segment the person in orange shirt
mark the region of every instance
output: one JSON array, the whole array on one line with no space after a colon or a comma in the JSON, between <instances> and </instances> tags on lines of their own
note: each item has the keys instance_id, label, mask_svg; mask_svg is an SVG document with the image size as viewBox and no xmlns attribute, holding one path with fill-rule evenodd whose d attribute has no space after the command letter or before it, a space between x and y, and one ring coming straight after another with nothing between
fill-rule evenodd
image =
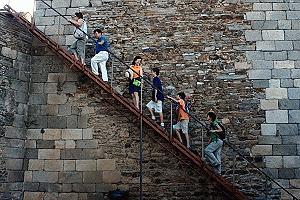
<instances>
[{"instance_id":1,"label":"person in orange shirt","mask_svg":"<svg viewBox=\"0 0 300 200\"><path fill-rule=\"evenodd\" d=\"M130 68L132 72L132 77L129 84L129 91L133 99L133 102L135 106L139 109L139 101L141 90L141 78L143 75L143 71L141 66L142 60L143 59L139 56L136 56L134 59Z\"/></svg>"},{"instance_id":2,"label":"person in orange shirt","mask_svg":"<svg viewBox=\"0 0 300 200\"><path fill-rule=\"evenodd\" d=\"M179 92L177 95L177 99L173 98L169 96L167 97L169 98L174 101L175 101L179 104L178 115L178 119L177 124L173 125L173 129L175 129L175 130L180 142L182 142L182 139L180 134L180 130L182 130L182 133L185 135L187 143L187 148L190 148L190 142L188 133L188 129L189 117L188 113L186 111L186 105L185 98L186 96L184 92Z\"/></svg>"}]
</instances>

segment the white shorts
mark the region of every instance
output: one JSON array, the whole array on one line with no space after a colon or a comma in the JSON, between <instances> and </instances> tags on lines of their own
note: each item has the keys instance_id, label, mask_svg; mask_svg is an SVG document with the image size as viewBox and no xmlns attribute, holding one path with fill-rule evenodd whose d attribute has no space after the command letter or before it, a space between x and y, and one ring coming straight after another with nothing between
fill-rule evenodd
<instances>
[{"instance_id":1,"label":"white shorts","mask_svg":"<svg viewBox=\"0 0 300 200\"><path fill-rule=\"evenodd\" d=\"M178 124L173 125L173 129L179 130L181 129L184 134L187 134L188 132L188 126L189 120L182 120L177 123Z\"/></svg>"},{"instance_id":2,"label":"white shorts","mask_svg":"<svg viewBox=\"0 0 300 200\"><path fill-rule=\"evenodd\" d=\"M156 113L162 113L162 101L158 100L157 103L151 100L146 106L150 109L154 109Z\"/></svg>"}]
</instances>

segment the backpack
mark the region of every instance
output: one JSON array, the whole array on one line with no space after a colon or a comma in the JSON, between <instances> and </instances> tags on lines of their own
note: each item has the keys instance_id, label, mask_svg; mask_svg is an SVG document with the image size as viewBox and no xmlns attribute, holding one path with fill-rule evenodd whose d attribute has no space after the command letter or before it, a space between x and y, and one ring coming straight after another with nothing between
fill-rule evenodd
<instances>
[{"instance_id":1,"label":"backpack","mask_svg":"<svg viewBox=\"0 0 300 200\"><path fill-rule=\"evenodd\" d=\"M213 123L215 124L216 123L219 125L222 130L222 132L217 132L218 135L221 140L224 140L226 137L226 129L223 123L219 120L215 120Z\"/></svg>"},{"instance_id":2,"label":"backpack","mask_svg":"<svg viewBox=\"0 0 300 200\"><path fill-rule=\"evenodd\" d=\"M83 23L79 28L75 28L74 35L75 38L78 39L82 39L87 38L87 25L85 21L83 19Z\"/></svg>"},{"instance_id":3,"label":"backpack","mask_svg":"<svg viewBox=\"0 0 300 200\"><path fill-rule=\"evenodd\" d=\"M190 114L192 106L192 102L189 101L185 101L185 111L189 114ZM180 106L178 105L180 104L176 104L176 111L178 111Z\"/></svg>"}]
</instances>

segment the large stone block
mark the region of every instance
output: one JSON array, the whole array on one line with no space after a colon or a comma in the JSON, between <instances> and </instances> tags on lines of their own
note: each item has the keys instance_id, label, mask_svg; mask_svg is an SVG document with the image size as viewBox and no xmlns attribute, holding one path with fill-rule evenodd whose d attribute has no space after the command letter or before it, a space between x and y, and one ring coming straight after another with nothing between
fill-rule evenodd
<instances>
[{"instance_id":1,"label":"large stone block","mask_svg":"<svg viewBox=\"0 0 300 200\"><path fill-rule=\"evenodd\" d=\"M271 70L250 70L248 71L249 79L255 80L253 79L270 79L271 77Z\"/></svg>"},{"instance_id":2,"label":"large stone block","mask_svg":"<svg viewBox=\"0 0 300 200\"><path fill-rule=\"evenodd\" d=\"M288 97L287 88L266 88L266 99L286 99Z\"/></svg>"},{"instance_id":3,"label":"large stone block","mask_svg":"<svg viewBox=\"0 0 300 200\"><path fill-rule=\"evenodd\" d=\"M283 160L282 156L266 156L265 159L266 163L266 167L269 168L282 168L283 166Z\"/></svg>"},{"instance_id":4,"label":"large stone block","mask_svg":"<svg viewBox=\"0 0 300 200\"><path fill-rule=\"evenodd\" d=\"M280 79L273 79L269 80L269 87L272 88L280 88Z\"/></svg>"},{"instance_id":5,"label":"large stone block","mask_svg":"<svg viewBox=\"0 0 300 200\"><path fill-rule=\"evenodd\" d=\"M265 20L265 12L247 12L246 15L246 19L250 21L253 20Z\"/></svg>"},{"instance_id":6,"label":"large stone block","mask_svg":"<svg viewBox=\"0 0 300 200\"><path fill-rule=\"evenodd\" d=\"M35 19L35 21L36 25L41 26L49 26L54 25L54 17L52 16L48 17L39 17Z\"/></svg>"},{"instance_id":7,"label":"large stone block","mask_svg":"<svg viewBox=\"0 0 300 200\"><path fill-rule=\"evenodd\" d=\"M58 13L60 13L62 15L66 15L66 8L57 8L54 10L58 11L56 12L52 9L49 8L45 10L45 16L58 16Z\"/></svg>"},{"instance_id":8,"label":"large stone block","mask_svg":"<svg viewBox=\"0 0 300 200\"><path fill-rule=\"evenodd\" d=\"M47 100L48 104L65 104L67 101L67 96L64 94L59 95L57 94L48 94L48 98Z\"/></svg>"},{"instance_id":9,"label":"large stone block","mask_svg":"<svg viewBox=\"0 0 300 200\"><path fill-rule=\"evenodd\" d=\"M64 171L75 171L75 160L65 160L63 161L64 165Z\"/></svg>"},{"instance_id":10,"label":"large stone block","mask_svg":"<svg viewBox=\"0 0 300 200\"><path fill-rule=\"evenodd\" d=\"M71 7L88 7L89 5L89 0L72 0Z\"/></svg>"},{"instance_id":11,"label":"large stone block","mask_svg":"<svg viewBox=\"0 0 300 200\"><path fill-rule=\"evenodd\" d=\"M288 156L297 155L297 150L296 145L273 145L273 155L277 155Z\"/></svg>"},{"instance_id":12,"label":"large stone block","mask_svg":"<svg viewBox=\"0 0 300 200\"><path fill-rule=\"evenodd\" d=\"M43 200L44 194L43 192L24 192L24 200Z\"/></svg>"},{"instance_id":13,"label":"large stone block","mask_svg":"<svg viewBox=\"0 0 300 200\"><path fill-rule=\"evenodd\" d=\"M288 111L286 110L269 110L271 111L266 111L266 122L269 123L288 123Z\"/></svg>"},{"instance_id":14,"label":"large stone block","mask_svg":"<svg viewBox=\"0 0 300 200\"><path fill-rule=\"evenodd\" d=\"M61 152L61 159L66 159L71 160L82 159L82 149L63 149Z\"/></svg>"},{"instance_id":15,"label":"large stone block","mask_svg":"<svg viewBox=\"0 0 300 200\"><path fill-rule=\"evenodd\" d=\"M52 82L56 83L60 82L61 83L65 82L66 78L66 74L64 73L49 73L47 79L48 77L47 82Z\"/></svg>"},{"instance_id":16,"label":"large stone block","mask_svg":"<svg viewBox=\"0 0 300 200\"><path fill-rule=\"evenodd\" d=\"M275 137L276 133L276 124L261 124L261 134L264 135L274 135Z\"/></svg>"},{"instance_id":17,"label":"large stone block","mask_svg":"<svg viewBox=\"0 0 300 200\"><path fill-rule=\"evenodd\" d=\"M13 182L11 183L18 182L23 182L24 180L24 171L8 171L7 180L9 182Z\"/></svg>"},{"instance_id":18,"label":"large stone block","mask_svg":"<svg viewBox=\"0 0 300 200\"><path fill-rule=\"evenodd\" d=\"M300 99L300 88L288 88L288 98L291 99Z\"/></svg>"},{"instance_id":19,"label":"large stone block","mask_svg":"<svg viewBox=\"0 0 300 200\"><path fill-rule=\"evenodd\" d=\"M300 19L300 15L298 11L286 11L287 17L287 19L296 20Z\"/></svg>"},{"instance_id":20,"label":"large stone block","mask_svg":"<svg viewBox=\"0 0 300 200\"><path fill-rule=\"evenodd\" d=\"M25 149L21 148L5 147L4 150L4 154L6 158L20 158L20 159L24 158L25 153Z\"/></svg>"},{"instance_id":21,"label":"large stone block","mask_svg":"<svg viewBox=\"0 0 300 200\"><path fill-rule=\"evenodd\" d=\"M282 139L281 136L277 136L269 135L271 136L265 135L267 136L258 136L258 143L261 144L267 144L265 145L274 144L280 144L282 143Z\"/></svg>"},{"instance_id":22,"label":"large stone block","mask_svg":"<svg viewBox=\"0 0 300 200\"><path fill-rule=\"evenodd\" d=\"M288 59L291 60L300 60L299 55L300 57L300 51L288 51Z\"/></svg>"},{"instance_id":23,"label":"large stone block","mask_svg":"<svg viewBox=\"0 0 300 200\"><path fill-rule=\"evenodd\" d=\"M53 172L37 171L33 171L32 174L33 182L39 182L50 183L54 183L58 182L58 172Z\"/></svg>"},{"instance_id":24,"label":"large stone block","mask_svg":"<svg viewBox=\"0 0 300 200\"><path fill-rule=\"evenodd\" d=\"M62 139L75 140L81 140L82 138L82 129L64 129L62 132Z\"/></svg>"},{"instance_id":25,"label":"large stone block","mask_svg":"<svg viewBox=\"0 0 300 200\"><path fill-rule=\"evenodd\" d=\"M294 61L286 60L288 61L274 61L274 68L276 69L287 68L291 69L294 68Z\"/></svg>"},{"instance_id":26,"label":"large stone block","mask_svg":"<svg viewBox=\"0 0 300 200\"><path fill-rule=\"evenodd\" d=\"M287 60L287 52L285 51L280 51L276 52L264 52L265 60Z\"/></svg>"},{"instance_id":27,"label":"large stone block","mask_svg":"<svg viewBox=\"0 0 300 200\"><path fill-rule=\"evenodd\" d=\"M95 140L77 140L76 143L76 148L85 148L94 149L98 147L98 142Z\"/></svg>"},{"instance_id":28,"label":"large stone block","mask_svg":"<svg viewBox=\"0 0 300 200\"><path fill-rule=\"evenodd\" d=\"M289 10L289 5L288 5L285 3L273 3L273 10L279 10L284 11Z\"/></svg>"},{"instance_id":29,"label":"large stone block","mask_svg":"<svg viewBox=\"0 0 300 200\"><path fill-rule=\"evenodd\" d=\"M28 170L32 171L37 170L41 170L41 172L44 168L44 160L32 159L30 159L29 162L28 166Z\"/></svg>"},{"instance_id":30,"label":"large stone block","mask_svg":"<svg viewBox=\"0 0 300 200\"><path fill-rule=\"evenodd\" d=\"M273 20L275 21L251 21L251 26L253 30L274 30L278 28L278 24L277 21Z\"/></svg>"},{"instance_id":31,"label":"large stone block","mask_svg":"<svg viewBox=\"0 0 300 200\"><path fill-rule=\"evenodd\" d=\"M59 175L59 183L81 183L83 182L82 173L83 172L60 172Z\"/></svg>"},{"instance_id":32,"label":"large stone block","mask_svg":"<svg viewBox=\"0 0 300 200\"><path fill-rule=\"evenodd\" d=\"M96 171L96 160L76 160L76 171Z\"/></svg>"},{"instance_id":33,"label":"large stone block","mask_svg":"<svg viewBox=\"0 0 300 200\"><path fill-rule=\"evenodd\" d=\"M265 40L284 40L284 31L282 30L263 30L262 33L262 39ZM274 11L269 11L272 12Z\"/></svg>"},{"instance_id":34,"label":"large stone block","mask_svg":"<svg viewBox=\"0 0 300 200\"><path fill-rule=\"evenodd\" d=\"M103 183L117 183L121 181L121 173L117 171L103 171Z\"/></svg>"},{"instance_id":35,"label":"large stone block","mask_svg":"<svg viewBox=\"0 0 300 200\"><path fill-rule=\"evenodd\" d=\"M300 136L298 135L290 135L286 136L282 136L282 144L300 144Z\"/></svg>"},{"instance_id":36,"label":"large stone block","mask_svg":"<svg viewBox=\"0 0 300 200\"><path fill-rule=\"evenodd\" d=\"M32 93L43 93L44 89L44 83L32 83L31 85L31 89L30 87Z\"/></svg>"},{"instance_id":37,"label":"large stone block","mask_svg":"<svg viewBox=\"0 0 300 200\"><path fill-rule=\"evenodd\" d=\"M246 51L246 57L248 61L259 60L264 60L264 53L259 51Z\"/></svg>"},{"instance_id":38,"label":"large stone block","mask_svg":"<svg viewBox=\"0 0 300 200\"><path fill-rule=\"evenodd\" d=\"M116 161L113 159L98 159L97 162L97 170L100 171L111 171L116 170Z\"/></svg>"},{"instance_id":39,"label":"large stone block","mask_svg":"<svg viewBox=\"0 0 300 200\"><path fill-rule=\"evenodd\" d=\"M259 30L247 30L246 29L245 34L246 41L257 41L262 40L262 38L261 31Z\"/></svg>"},{"instance_id":40,"label":"large stone block","mask_svg":"<svg viewBox=\"0 0 300 200\"><path fill-rule=\"evenodd\" d=\"M287 19L286 12L284 11L266 11L266 20L283 20Z\"/></svg>"},{"instance_id":41,"label":"large stone block","mask_svg":"<svg viewBox=\"0 0 300 200\"><path fill-rule=\"evenodd\" d=\"M52 7L55 8L66 8L70 7L71 3L71 0L53 0L52 3Z\"/></svg>"},{"instance_id":42,"label":"large stone block","mask_svg":"<svg viewBox=\"0 0 300 200\"><path fill-rule=\"evenodd\" d=\"M300 166L300 156L283 156L283 166L286 168L299 168Z\"/></svg>"},{"instance_id":43,"label":"large stone block","mask_svg":"<svg viewBox=\"0 0 300 200\"><path fill-rule=\"evenodd\" d=\"M251 149L253 155L256 156L268 155L272 155L272 145L256 145L252 147L252 151Z\"/></svg>"},{"instance_id":44,"label":"large stone block","mask_svg":"<svg viewBox=\"0 0 300 200\"><path fill-rule=\"evenodd\" d=\"M286 110L295 110L300 108L299 106L300 104L299 105L299 100L282 99L280 99L278 103L279 103L279 109Z\"/></svg>"},{"instance_id":45,"label":"large stone block","mask_svg":"<svg viewBox=\"0 0 300 200\"><path fill-rule=\"evenodd\" d=\"M95 192L95 184L72 184L72 188L74 192L84 193L83 192L91 193Z\"/></svg>"},{"instance_id":46,"label":"large stone block","mask_svg":"<svg viewBox=\"0 0 300 200\"><path fill-rule=\"evenodd\" d=\"M46 129L44 133L43 134L43 139L46 140L60 140L61 138L61 129Z\"/></svg>"},{"instance_id":47,"label":"large stone block","mask_svg":"<svg viewBox=\"0 0 300 200\"><path fill-rule=\"evenodd\" d=\"M272 78L279 78L283 79L281 78L287 78L285 79L290 78L291 78L291 70L289 69L272 69Z\"/></svg>"},{"instance_id":48,"label":"large stone block","mask_svg":"<svg viewBox=\"0 0 300 200\"><path fill-rule=\"evenodd\" d=\"M38 140L37 142L36 140L36 145L38 149L51 149L55 148L55 142L50 140Z\"/></svg>"},{"instance_id":49,"label":"large stone block","mask_svg":"<svg viewBox=\"0 0 300 200\"><path fill-rule=\"evenodd\" d=\"M56 94L58 93L58 88L59 90L58 85L57 83L45 83L44 93L45 91L45 93Z\"/></svg>"},{"instance_id":50,"label":"large stone block","mask_svg":"<svg viewBox=\"0 0 300 200\"><path fill-rule=\"evenodd\" d=\"M269 86L269 80L253 80L253 88L268 88Z\"/></svg>"},{"instance_id":51,"label":"large stone block","mask_svg":"<svg viewBox=\"0 0 300 200\"><path fill-rule=\"evenodd\" d=\"M40 105L43 104L47 104L47 95L45 94L31 94L29 98L29 103L32 104Z\"/></svg>"},{"instance_id":52,"label":"large stone block","mask_svg":"<svg viewBox=\"0 0 300 200\"><path fill-rule=\"evenodd\" d=\"M261 11L272 10L272 3L254 3L253 6L253 10L256 11Z\"/></svg>"},{"instance_id":53,"label":"large stone block","mask_svg":"<svg viewBox=\"0 0 300 200\"><path fill-rule=\"evenodd\" d=\"M256 44L256 50L269 51L275 50L276 49L275 46L275 41L257 41Z\"/></svg>"},{"instance_id":54,"label":"large stone block","mask_svg":"<svg viewBox=\"0 0 300 200\"><path fill-rule=\"evenodd\" d=\"M293 87L293 83L294 84L292 79L281 79L281 87L286 88L288 88Z\"/></svg>"},{"instance_id":55,"label":"large stone block","mask_svg":"<svg viewBox=\"0 0 300 200\"><path fill-rule=\"evenodd\" d=\"M298 128L297 124L278 124L276 125L277 127L277 131L279 135L298 135Z\"/></svg>"},{"instance_id":56,"label":"large stone block","mask_svg":"<svg viewBox=\"0 0 300 200\"><path fill-rule=\"evenodd\" d=\"M65 105L59 105L59 109L58 112L59 110L59 115L71 115L71 105L67 104L63 104Z\"/></svg>"},{"instance_id":57,"label":"large stone block","mask_svg":"<svg viewBox=\"0 0 300 200\"><path fill-rule=\"evenodd\" d=\"M300 87L300 79L294 79L294 87Z\"/></svg>"},{"instance_id":58,"label":"large stone block","mask_svg":"<svg viewBox=\"0 0 300 200\"><path fill-rule=\"evenodd\" d=\"M273 110L278 109L278 100L260 100L260 106L262 110Z\"/></svg>"},{"instance_id":59,"label":"large stone block","mask_svg":"<svg viewBox=\"0 0 300 200\"><path fill-rule=\"evenodd\" d=\"M292 69L291 72L291 76L293 79L298 78L300 78L300 69Z\"/></svg>"},{"instance_id":60,"label":"large stone block","mask_svg":"<svg viewBox=\"0 0 300 200\"><path fill-rule=\"evenodd\" d=\"M71 116L67 116L67 128L70 129L74 129L78 128L78 116L76 115L69 115Z\"/></svg>"},{"instance_id":61,"label":"large stone block","mask_svg":"<svg viewBox=\"0 0 300 200\"><path fill-rule=\"evenodd\" d=\"M300 110L289 110L289 123L300 123Z\"/></svg>"},{"instance_id":62,"label":"large stone block","mask_svg":"<svg viewBox=\"0 0 300 200\"><path fill-rule=\"evenodd\" d=\"M283 30L287 30L292 28L292 21L290 20L278 20L278 29ZM284 49L281 49L281 50L282 50L286 50L285 48L287 48L286 46ZM280 50L279 48L275 50ZM287 51L288 50L289 50L288 48Z\"/></svg>"},{"instance_id":63,"label":"large stone block","mask_svg":"<svg viewBox=\"0 0 300 200\"><path fill-rule=\"evenodd\" d=\"M94 172L83 172L83 183L103 183L103 172L101 171L98 171Z\"/></svg>"},{"instance_id":64,"label":"large stone block","mask_svg":"<svg viewBox=\"0 0 300 200\"><path fill-rule=\"evenodd\" d=\"M60 159L60 150L58 149L39 149L38 152L38 158L41 159Z\"/></svg>"},{"instance_id":65,"label":"large stone block","mask_svg":"<svg viewBox=\"0 0 300 200\"><path fill-rule=\"evenodd\" d=\"M5 165L7 170L22 170L23 168L23 159L6 159Z\"/></svg>"},{"instance_id":66,"label":"large stone block","mask_svg":"<svg viewBox=\"0 0 300 200\"><path fill-rule=\"evenodd\" d=\"M296 40L300 40L300 30L286 30L284 31L285 33L285 40L291 41Z\"/></svg>"},{"instance_id":67,"label":"large stone block","mask_svg":"<svg viewBox=\"0 0 300 200\"><path fill-rule=\"evenodd\" d=\"M45 160L45 164L44 169L46 171L63 171L63 161L61 160Z\"/></svg>"},{"instance_id":68,"label":"large stone block","mask_svg":"<svg viewBox=\"0 0 300 200\"><path fill-rule=\"evenodd\" d=\"M63 116L49 116L48 119L48 128L59 129L63 129L67 127L67 118Z\"/></svg>"},{"instance_id":69,"label":"large stone block","mask_svg":"<svg viewBox=\"0 0 300 200\"><path fill-rule=\"evenodd\" d=\"M258 60L254 60L253 59L252 64L253 69L272 69L273 67L273 61Z\"/></svg>"},{"instance_id":70,"label":"large stone block","mask_svg":"<svg viewBox=\"0 0 300 200\"><path fill-rule=\"evenodd\" d=\"M92 128L87 128L89 129L83 129L83 138L84 140L87 139L85 140L93 139L93 133L94 133Z\"/></svg>"}]
</instances>

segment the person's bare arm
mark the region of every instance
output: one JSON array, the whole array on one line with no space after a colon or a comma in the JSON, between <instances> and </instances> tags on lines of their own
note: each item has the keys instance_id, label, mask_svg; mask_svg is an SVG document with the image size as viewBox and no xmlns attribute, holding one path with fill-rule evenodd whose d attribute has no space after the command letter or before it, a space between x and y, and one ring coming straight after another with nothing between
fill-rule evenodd
<instances>
[{"instance_id":1,"label":"person's bare arm","mask_svg":"<svg viewBox=\"0 0 300 200\"><path fill-rule=\"evenodd\" d=\"M78 21L72 19L68 21L70 22L76 26L77 27L78 27L82 26L83 22L83 19L79 19Z\"/></svg>"},{"instance_id":2,"label":"person's bare arm","mask_svg":"<svg viewBox=\"0 0 300 200\"><path fill-rule=\"evenodd\" d=\"M211 132L218 133L218 132L222 132L223 131L221 127L217 124L216 125L217 129L213 130L211 130Z\"/></svg>"}]
</instances>

